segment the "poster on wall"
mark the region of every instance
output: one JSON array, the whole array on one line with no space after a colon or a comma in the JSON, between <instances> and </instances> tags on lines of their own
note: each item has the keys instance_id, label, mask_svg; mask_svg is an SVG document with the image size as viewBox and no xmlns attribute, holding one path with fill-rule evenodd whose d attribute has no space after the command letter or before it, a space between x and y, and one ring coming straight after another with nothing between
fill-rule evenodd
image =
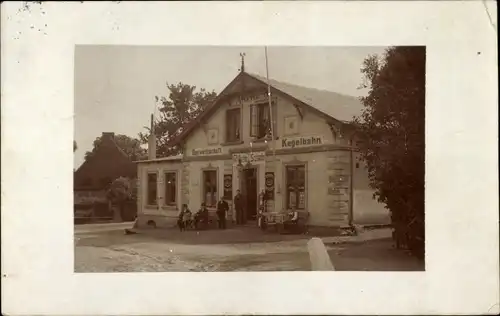
<instances>
[{"instance_id":1,"label":"poster on wall","mask_svg":"<svg viewBox=\"0 0 500 316\"><path fill-rule=\"evenodd\" d=\"M305 192L303 191L302 190L299 194L299 203L298 208L301 209L305 209Z\"/></svg>"},{"instance_id":2,"label":"poster on wall","mask_svg":"<svg viewBox=\"0 0 500 316\"><path fill-rule=\"evenodd\" d=\"M269 201L270 200L274 200L274 186L275 188L274 179L274 172L266 172L265 175L265 183L266 195Z\"/></svg>"},{"instance_id":3,"label":"poster on wall","mask_svg":"<svg viewBox=\"0 0 500 316\"><path fill-rule=\"evenodd\" d=\"M225 174L224 177L224 199L228 200L232 200L232 174Z\"/></svg>"}]
</instances>

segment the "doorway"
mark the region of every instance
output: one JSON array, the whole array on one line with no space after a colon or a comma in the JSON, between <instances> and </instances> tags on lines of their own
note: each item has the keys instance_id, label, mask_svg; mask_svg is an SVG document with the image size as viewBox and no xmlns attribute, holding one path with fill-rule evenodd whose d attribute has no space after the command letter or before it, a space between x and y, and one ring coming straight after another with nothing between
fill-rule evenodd
<instances>
[{"instance_id":1,"label":"doorway","mask_svg":"<svg viewBox=\"0 0 500 316\"><path fill-rule=\"evenodd\" d=\"M243 183L242 187L243 187L242 193L244 197L245 201L246 211L246 220L251 221L256 220L258 203L257 202L257 168L249 168L243 170Z\"/></svg>"}]
</instances>

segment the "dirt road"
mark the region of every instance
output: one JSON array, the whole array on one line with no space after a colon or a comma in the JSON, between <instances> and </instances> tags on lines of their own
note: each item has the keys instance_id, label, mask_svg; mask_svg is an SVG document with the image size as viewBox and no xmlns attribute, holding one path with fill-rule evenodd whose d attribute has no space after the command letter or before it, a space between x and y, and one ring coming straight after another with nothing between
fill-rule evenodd
<instances>
[{"instance_id":1,"label":"dirt road","mask_svg":"<svg viewBox=\"0 0 500 316\"><path fill-rule=\"evenodd\" d=\"M180 233L174 230L165 232L131 235L123 235L123 226L117 225L113 227L75 228L75 272L154 272L177 271L307 271L311 269L306 244L309 236L263 234L257 231L241 229L229 229L225 231L206 231L198 232L192 231ZM417 261L405 253L393 249L391 241L387 239L377 239L372 241L338 244L330 242L325 238L328 250L337 270L423 270L423 263Z\"/></svg>"}]
</instances>

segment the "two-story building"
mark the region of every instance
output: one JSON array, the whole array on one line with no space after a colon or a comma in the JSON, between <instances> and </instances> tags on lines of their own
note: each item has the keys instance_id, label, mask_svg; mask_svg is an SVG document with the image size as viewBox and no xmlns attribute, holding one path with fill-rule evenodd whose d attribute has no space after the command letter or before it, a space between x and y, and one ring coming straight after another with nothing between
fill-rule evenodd
<instances>
[{"instance_id":1,"label":"two-story building","mask_svg":"<svg viewBox=\"0 0 500 316\"><path fill-rule=\"evenodd\" d=\"M138 162L139 193L138 206L138 225L174 226L178 210L184 202L193 210L197 210L204 201L209 209L215 210L216 201L222 196L231 203L237 190L241 190L246 199L248 219L254 219L257 213L259 193L264 190L269 194L268 210L288 210L293 207L309 212L309 224L320 226L345 226L352 223L375 224L389 223L389 212L372 198L373 192L368 185L367 172L354 147L355 135L349 122L362 111L362 105L357 98L327 91L303 87L271 80L270 85L272 112L270 112L267 79L245 72L240 72L219 95L214 103L193 122L187 126L173 143L181 146L183 152L181 156L151 159ZM269 135L269 122L274 123L274 141ZM230 216L234 220L235 213L230 211Z\"/></svg>"}]
</instances>

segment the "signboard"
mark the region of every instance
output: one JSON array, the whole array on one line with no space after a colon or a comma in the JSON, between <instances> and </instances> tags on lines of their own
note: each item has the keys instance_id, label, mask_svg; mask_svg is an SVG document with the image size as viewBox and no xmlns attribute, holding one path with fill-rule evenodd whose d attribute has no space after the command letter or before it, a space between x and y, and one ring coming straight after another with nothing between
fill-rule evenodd
<instances>
[{"instance_id":1,"label":"signboard","mask_svg":"<svg viewBox=\"0 0 500 316\"><path fill-rule=\"evenodd\" d=\"M275 182L274 176L274 172L266 172L265 175L265 185L266 195L269 200L274 200L274 189L275 185L274 180Z\"/></svg>"},{"instance_id":2,"label":"signboard","mask_svg":"<svg viewBox=\"0 0 500 316\"><path fill-rule=\"evenodd\" d=\"M312 146L323 145L324 141L323 136L298 136L294 137L283 137L282 140L281 145L282 143L282 148L290 148L307 147Z\"/></svg>"},{"instance_id":3,"label":"signboard","mask_svg":"<svg viewBox=\"0 0 500 316\"><path fill-rule=\"evenodd\" d=\"M232 174L225 174L224 177L224 199L228 200L232 200Z\"/></svg>"},{"instance_id":4,"label":"signboard","mask_svg":"<svg viewBox=\"0 0 500 316\"><path fill-rule=\"evenodd\" d=\"M237 166L240 161L244 165L248 163L249 162L252 164L256 164L264 162L265 160L266 155L264 151L263 151L258 152L244 153L233 154L233 164Z\"/></svg>"},{"instance_id":5,"label":"signboard","mask_svg":"<svg viewBox=\"0 0 500 316\"><path fill-rule=\"evenodd\" d=\"M240 100L242 101L240 102L259 103L265 103L269 102L267 91L263 93L259 94L242 96ZM276 97L272 97L272 101L275 102L276 102L277 98Z\"/></svg>"},{"instance_id":6,"label":"signboard","mask_svg":"<svg viewBox=\"0 0 500 316\"><path fill-rule=\"evenodd\" d=\"M206 156L222 154L222 147L215 147L213 148L196 149L192 149L192 156Z\"/></svg>"}]
</instances>

